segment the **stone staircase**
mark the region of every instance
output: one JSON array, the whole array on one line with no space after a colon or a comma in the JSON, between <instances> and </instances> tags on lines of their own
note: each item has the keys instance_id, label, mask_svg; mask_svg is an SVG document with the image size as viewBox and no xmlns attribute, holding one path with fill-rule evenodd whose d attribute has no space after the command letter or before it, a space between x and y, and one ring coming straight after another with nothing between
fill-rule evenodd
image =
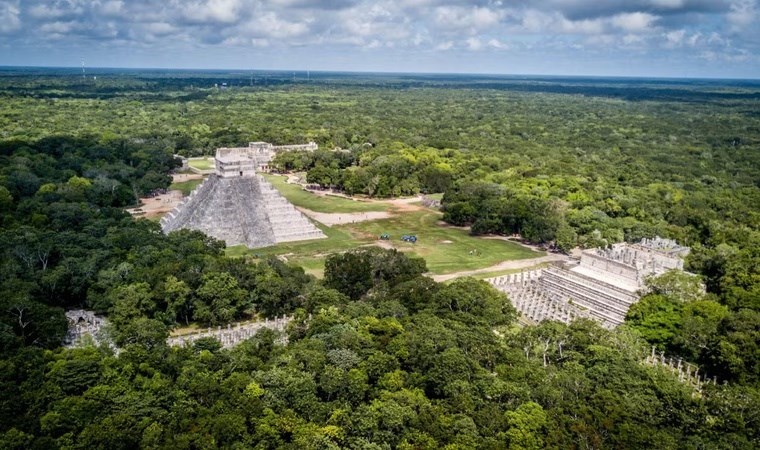
<instances>
[{"instance_id":1,"label":"stone staircase","mask_svg":"<svg viewBox=\"0 0 760 450\"><path fill-rule=\"evenodd\" d=\"M167 233L182 228L199 230L218 239L224 240L228 246L245 245L251 248L261 248L283 242L323 238L327 237L300 212L296 209L273 187L259 176L254 177L222 178L212 174L206 181L199 186L171 212L161 220L162 230Z\"/></svg>"},{"instance_id":2,"label":"stone staircase","mask_svg":"<svg viewBox=\"0 0 760 450\"><path fill-rule=\"evenodd\" d=\"M566 298L546 292L541 285L541 280L546 270L540 269L532 271L517 273L493 278L485 280L499 290L506 293L512 304L520 313L523 319L528 323L538 323L545 320L553 320L568 323L577 318L588 317L589 313L573 304Z\"/></svg>"},{"instance_id":3,"label":"stone staircase","mask_svg":"<svg viewBox=\"0 0 760 450\"><path fill-rule=\"evenodd\" d=\"M630 292L574 272L556 267L550 267L545 270L539 282L543 290L550 296L560 298L570 299L579 306L589 311L591 316L599 320L604 324L613 327L622 324L629 308L638 299L636 295Z\"/></svg>"},{"instance_id":4,"label":"stone staircase","mask_svg":"<svg viewBox=\"0 0 760 450\"><path fill-rule=\"evenodd\" d=\"M266 210L267 216L272 228L276 243L304 240L325 238L326 236L304 215L291 204L268 182L260 176L257 176L259 185L261 189L262 200Z\"/></svg>"}]
</instances>

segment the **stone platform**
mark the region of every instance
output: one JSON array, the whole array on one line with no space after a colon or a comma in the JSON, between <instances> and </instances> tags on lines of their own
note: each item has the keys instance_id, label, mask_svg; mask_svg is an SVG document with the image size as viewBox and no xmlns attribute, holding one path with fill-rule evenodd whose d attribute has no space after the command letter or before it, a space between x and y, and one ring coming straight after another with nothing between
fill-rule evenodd
<instances>
[{"instance_id":1,"label":"stone platform","mask_svg":"<svg viewBox=\"0 0 760 450\"><path fill-rule=\"evenodd\" d=\"M689 253L688 247L679 246L673 241L657 237L653 239L645 239L635 244L616 244L606 249L590 249L583 252L579 263L574 266L552 266L545 269L493 278L486 280L496 288L506 293L515 307L528 322L539 322L546 320L555 320L567 323L577 318L585 317L597 320L605 327L611 328L623 323L630 306L636 302L646 286L645 282L648 277L660 275L669 270L683 270L683 257Z\"/></svg>"}]
</instances>

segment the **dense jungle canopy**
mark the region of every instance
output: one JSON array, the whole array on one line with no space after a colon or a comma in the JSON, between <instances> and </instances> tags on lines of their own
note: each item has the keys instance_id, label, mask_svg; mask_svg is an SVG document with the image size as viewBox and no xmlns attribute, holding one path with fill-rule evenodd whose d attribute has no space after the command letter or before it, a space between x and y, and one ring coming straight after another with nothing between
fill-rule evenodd
<instances>
[{"instance_id":1,"label":"dense jungle canopy","mask_svg":"<svg viewBox=\"0 0 760 450\"><path fill-rule=\"evenodd\" d=\"M750 81L476 77L314 73L309 81L275 73L96 71L97 80L62 70L2 68L0 80L0 448L391 448L426 449L505 448L758 448L760 438L760 83ZM319 152L283 154L276 161L277 169L305 171L310 182L372 197L443 192L444 219L454 225L470 225L472 234L512 234L565 251L660 235L693 247L685 265L705 283L706 294L673 280L663 280L631 310L625 325L608 331L589 321L519 326L509 299L480 280L464 279L441 285L425 277L425 260L390 250L362 249L328 257L323 281L277 259L249 260L224 256L224 243L189 230L164 235L155 221L133 219L123 210L143 196L168 187L179 156L208 155L218 146L237 146L260 140L278 144L318 142ZM192 323L214 326L254 316L270 317L294 315L285 346L273 332L263 332L233 350L207 339L185 349L166 346L169 330ZM108 314L120 353L105 347L62 349L60 344L66 329L65 309L77 307ZM641 364L651 347L695 364L719 382L698 392L662 368Z\"/></svg>"}]
</instances>

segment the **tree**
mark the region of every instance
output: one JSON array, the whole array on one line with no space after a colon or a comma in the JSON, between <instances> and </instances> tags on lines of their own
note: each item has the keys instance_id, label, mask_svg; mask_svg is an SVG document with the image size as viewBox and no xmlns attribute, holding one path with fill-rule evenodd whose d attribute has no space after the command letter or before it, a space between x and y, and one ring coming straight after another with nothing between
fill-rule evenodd
<instances>
[{"instance_id":1,"label":"tree","mask_svg":"<svg viewBox=\"0 0 760 450\"><path fill-rule=\"evenodd\" d=\"M152 350L158 347L165 347L167 339L169 335L166 325L157 320L151 319L144 317L140 317L122 325L116 334L116 345L123 346L134 344L141 346L149 350Z\"/></svg>"},{"instance_id":2,"label":"tree","mask_svg":"<svg viewBox=\"0 0 760 450\"><path fill-rule=\"evenodd\" d=\"M647 278L646 283L646 291L656 295L661 295L680 302L686 303L703 299L705 295L704 287L699 277L684 271L678 270L670 270L658 276Z\"/></svg>"},{"instance_id":3,"label":"tree","mask_svg":"<svg viewBox=\"0 0 760 450\"><path fill-rule=\"evenodd\" d=\"M140 317L146 317L156 310L156 306L152 296L150 284L143 282L116 286L109 294L110 302L113 305L109 316L112 322L118 327L124 326L136 319Z\"/></svg>"},{"instance_id":4,"label":"tree","mask_svg":"<svg viewBox=\"0 0 760 450\"><path fill-rule=\"evenodd\" d=\"M680 327L682 318L682 307L680 303L662 295L647 295L631 306L626 316L626 322L639 332L645 340L663 350L669 348Z\"/></svg>"},{"instance_id":5,"label":"tree","mask_svg":"<svg viewBox=\"0 0 760 450\"><path fill-rule=\"evenodd\" d=\"M324 282L325 286L336 290L346 295L353 300L358 299L366 293L373 285L371 264L366 254L361 251L349 251L342 254L337 254L329 256L325 262Z\"/></svg>"},{"instance_id":6,"label":"tree","mask_svg":"<svg viewBox=\"0 0 760 450\"><path fill-rule=\"evenodd\" d=\"M457 279L450 283L441 287L433 299L438 313L447 315L467 321L472 321L488 323L492 325L501 324L508 324L516 319L516 311L505 295L495 289L486 282L468 277Z\"/></svg>"},{"instance_id":7,"label":"tree","mask_svg":"<svg viewBox=\"0 0 760 450\"><path fill-rule=\"evenodd\" d=\"M192 313L192 306L191 291L184 281L178 279L171 275L166 278L164 285L165 301L167 305L167 311L174 317L178 319L184 319L185 324L189 326L189 320Z\"/></svg>"},{"instance_id":8,"label":"tree","mask_svg":"<svg viewBox=\"0 0 760 450\"><path fill-rule=\"evenodd\" d=\"M236 279L226 272L212 272L203 275L201 285L196 292L197 299L195 303L193 315L194 319L210 325L217 325L230 323L241 310L247 293L239 287Z\"/></svg>"},{"instance_id":9,"label":"tree","mask_svg":"<svg viewBox=\"0 0 760 450\"><path fill-rule=\"evenodd\" d=\"M548 419L546 413L540 405L534 402L529 402L519 405L516 410L505 413L506 418L509 428L506 433L507 442L509 450L536 450L544 448L543 436L546 431L545 429L548 423Z\"/></svg>"}]
</instances>

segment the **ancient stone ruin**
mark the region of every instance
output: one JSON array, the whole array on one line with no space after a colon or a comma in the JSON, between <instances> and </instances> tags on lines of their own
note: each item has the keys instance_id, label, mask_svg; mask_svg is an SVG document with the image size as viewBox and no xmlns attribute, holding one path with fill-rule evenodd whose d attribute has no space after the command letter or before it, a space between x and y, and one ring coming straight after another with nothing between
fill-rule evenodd
<instances>
[{"instance_id":1,"label":"ancient stone ruin","mask_svg":"<svg viewBox=\"0 0 760 450\"><path fill-rule=\"evenodd\" d=\"M644 239L636 244L619 243L607 249L590 249L583 252L579 263L571 267L553 266L544 269L492 278L487 280L498 289L507 293L514 306L529 321L555 320L567 323L576 318L587 317L600 321L606 327L613 327L622 323L631 305L639 300L639 292L644 288L646 277L659 275L669 270L683 270L683 257L688 254L690 248L679 246L673 241L657 237L653 239Z\"/></svg>"},{"instance_id":2,"label":"ancient stone ruin","mask_svg":"<svg viewBox=\"0 0 760 450\"><path fill-rule=\"evenodd\" d=\"M171 337L167 340L167 344L171 346L178 346L182 347L191 345L200 339L207 338L213 338L220 342L223 348L231 348L253 337L261 330L266 328L275 331L284 332L288 324L293 318L289 316L284 316L272 319L266 319L263 321L244 323L228 324L226 328L219 326L215 329L209 328L205 330L190 334ZM278 342L282 344L287 343L287 336L283 334Z\"/></svg>"},{"instance_id":3,"label":"ancient stone ruin","mask_svg":"<svg viewBox=\"0 0 760 450\"><path fill-rule=\"evenodd\" d=\"M228 324L225 329L220 326L215 329L210 328L185 335L169 337L166 342L170 346L188 346L203 338L212 338L218 340L224 348L231 348L253 337L262 329L268 329L283 333L293 317L289 316L283 316L272 319L265 319L253 322ZM62 345L67 348L84 347L88 345L94 345L99 346L105 344L118 353L118 349L111 339L108 330L109 323L107 319L87 310L70 310L65 313L68 320L68 329ZM287 344L287 336L282 334L277 342L283 344Z\"/></svg>"},{"instance_id":4,"label":"ancient stone ruin","mask_svg":"<svg viewBox=\"0 0 760 450\"><path fill-rule=\"evenodd\" d=\"M68 321L68 329L63 341L63 346L69 348L78 347L84 345L88 340L97 345L105 344L112 347L114 346L107 332L108 322L106 318L95 314L94 312L86 310L69 310L64 313Z\"/></svg>"},{"instance_id":5,"label":"ancient stone ruin","mask_svg":"<svg viewBox=\"0 0 760 450\"><path fill-rule=\"evenodd\" d=\"M221 148L217 150L215 160L215 173L211 175L172 211L162 218L161 225L165 233L184 228L198 230L218 239L225 241L228 246L245 245L250 248L260 248L284 242L325 238L326 236L271 185L256 172L268 163L277 147L271 145L255 147L253 142L249 148Z\"/></svg>"},{"instance_id":6,"label":"ancient stone ruin","mask_svg":"<svg viewBox=\"0 0 760 450\"><path fill-rule=\"evenodd\" d=\"M265 172L270 170L269 164L276 154L281 152L296 151L308 151L312 152L318 150L318 145L312 141L307 144L285 145L276 146L270 143L264 142L250 142L248 147L223 148L217 149L217 155L221 154L225 155L242 154L249 156L251 160L255 161L255 169L260 172Z\"/></svg>"}]
</instances>

